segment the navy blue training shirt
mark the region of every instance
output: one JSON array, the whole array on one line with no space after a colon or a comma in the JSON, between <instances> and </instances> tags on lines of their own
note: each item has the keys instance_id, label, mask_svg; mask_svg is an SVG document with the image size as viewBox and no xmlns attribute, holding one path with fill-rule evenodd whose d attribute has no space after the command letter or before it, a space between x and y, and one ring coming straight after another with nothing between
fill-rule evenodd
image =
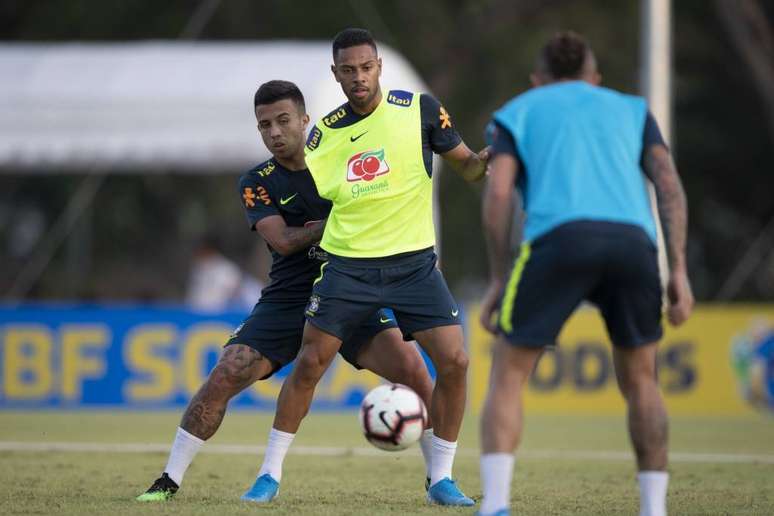
<instances>
[{"instance_id":1,"label":"navy blue training shirt","mask_svg":"<svg viewBox=\"0 0 774 516\"><path fill-rule=\"evenodd\" d=\"M246 172L239 180L239 193L247 218L250 229L255 230L256 223L267 216L280 215L288 227L303 227L306 222L327 218L332 206L331 202L321 198L318 194L309 170L289 171L273 158ZM319 275L321 260L325 258L323 249L313 246L287 256L280 255L269 245L272 257L272 265L269 273L270 283L263 289L261 299L267 301L306 302L311 294L313 280Z\"/></svg>"}]
</instances>

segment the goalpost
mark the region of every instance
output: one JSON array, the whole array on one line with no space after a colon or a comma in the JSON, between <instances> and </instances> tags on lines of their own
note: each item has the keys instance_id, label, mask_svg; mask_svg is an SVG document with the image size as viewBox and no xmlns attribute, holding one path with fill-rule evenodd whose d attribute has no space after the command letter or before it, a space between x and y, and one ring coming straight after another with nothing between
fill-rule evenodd
<instances>
[{"instance_id":1,"label":"goalpost","mask_svg":"<svg viewBox=\"0 0 774 516\"><path fill-rule=\"evenodd\" d=\"M671 0L641 0L641 9L640 30L641 42L640 47L641 79L640 90L647 99L650 109L658 123L667 144L672 148L672 14ZM655 187L648 181L651 205L657 228L659 269L662 285L665 288L668 278L668 264L663 231L657 209Z\"/></svg>"}]
</instances>

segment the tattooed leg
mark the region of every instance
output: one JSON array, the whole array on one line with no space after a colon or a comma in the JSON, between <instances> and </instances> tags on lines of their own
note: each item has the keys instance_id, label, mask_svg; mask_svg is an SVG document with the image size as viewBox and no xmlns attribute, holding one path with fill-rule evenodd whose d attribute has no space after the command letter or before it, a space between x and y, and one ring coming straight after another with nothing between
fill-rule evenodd
<instances>
[{"instance_id":1,"label":"tattooed leg","mask_svg":"<svg viewBox=\"0 0 774 516\"><path fill-rule=\"evenodd\" d=\"M186 431L203 440L209 439L218 429L223 419L229 400L254 382L270 373L273 367L272 363L253 348L240 344L234 344L226 347L218 363L202 386L190 402L181 420L180 427Z\"/></svg>"}]
</instances>

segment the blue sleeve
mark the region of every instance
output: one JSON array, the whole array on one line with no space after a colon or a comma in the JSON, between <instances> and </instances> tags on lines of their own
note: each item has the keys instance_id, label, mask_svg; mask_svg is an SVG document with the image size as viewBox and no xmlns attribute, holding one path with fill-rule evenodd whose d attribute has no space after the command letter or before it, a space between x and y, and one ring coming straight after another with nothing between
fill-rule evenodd
<instances>
[{"instance_id":1,"label":"blue sleeve","mask_svg":"<svg viewBox=\"0 0 774 516\"><path fill-rule=\"evenodd\" d=\"M239 192L243 208L244 208L250 229L254 231L256 223L267 216L276 215L280 215L279 211L277 210L265 185L261 184L257 179L251 175L244 175L239 182Z\"/></svg>"},{"instance_id":2,"label":"blue sleeve","mask_svg":"<svg viewBox=\"0 0 774 516\"><path fill-rule=\"evenodd\" d=\"M491 154L492 158L498 154L510 154L518 160L519 158L514 137L506 128L496 121L492 121L487 127L486 133L486 138L487 144L492 146Z\"/></svg>"},{"instance_id":3,"label":"blue sleeve","mask_svg":"<svg viewBox=\"0 0 774 516\"><path fill-rule=\"evenodd\" d=\"M648 110L646 117L643 133L643 150L644 150L653 145L662 145L667 146L664 140L659 127L652 113Z\"/></svg>"}]
</instances>

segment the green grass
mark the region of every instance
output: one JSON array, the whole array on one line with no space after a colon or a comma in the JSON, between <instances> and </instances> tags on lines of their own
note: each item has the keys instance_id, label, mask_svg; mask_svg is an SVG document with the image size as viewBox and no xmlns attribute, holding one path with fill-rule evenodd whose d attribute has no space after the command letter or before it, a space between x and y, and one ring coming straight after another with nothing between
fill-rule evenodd
<instances>
[{"instance_id":1,"label":"green grass","mask_svg":"<svg viewBox=\"0 0 774 516\"><path fill-rule=\"evenodd\" d=\"M85 453L0 451L0 505L3 514L243 514L258 512L269 514L471 514L471 510L430 507L424 504L422 459L415 453L366 457L346 454L332 457L291 455L286 459L281 495L271 506L259 507L242 503L237 498L251 483L260 465L261 456L202 453L186 475L184 486L172 502L160 505L138 504L132 499L150 485L165 464L166 453ZM637 514L635 471L631 461L606 460L537 459L534 453L549 450L629 450L622 417L532 416L526 421L524 456L518 458L512 493L512 514ZM669 503L671 514L774 514L774 463L699 463L675 462L669 467L672 475ZM60 441L118 443L170 443L180 414L167 412L103 412L0 412L0 441ZM675 452L732 453L774 456L774 419L758 418L727 420L705 418L673 420L671 430L671 450ZM313 414L304 424L294 445L368 447L358 431L355 414ZM238 412L228 415L213 444L264 444L271 421L271 415ZM454 472L462 487L472 496L480 496L477 457L477 423L472 417L465 422Z\"/></svg>"}]
</instances>

